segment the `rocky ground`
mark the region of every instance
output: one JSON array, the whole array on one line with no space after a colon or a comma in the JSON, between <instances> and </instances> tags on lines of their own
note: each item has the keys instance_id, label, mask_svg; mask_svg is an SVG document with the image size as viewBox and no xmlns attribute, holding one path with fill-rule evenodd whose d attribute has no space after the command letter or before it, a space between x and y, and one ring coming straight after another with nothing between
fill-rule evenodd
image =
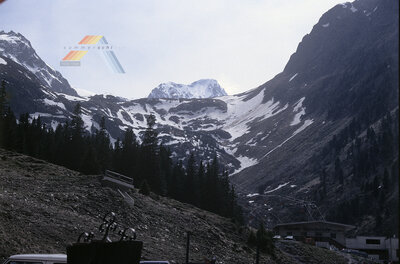
<instances>
[{"instance_id":1,"label":"rocky ground","mask_svg":"<svg viewBox=\"0 0 400 264\"><path fill-rule=\"evenodd\" d=\"M255 250L246 245L248 229L236 225L229 220L177 201L153 195L149 197L141 195L135 190L129 192L135 203L126 202L117 189L102 186L99 176L87 176L37 159L0 149L0 261L10 255L25 253L65 253L66 246L75 242L82 231L95 231L96 237L100 239L101 235L97 230L103 215L111 210L117 214L119 224L137 229L138 240L144 241L143 259L165 259L175 263L183 263L185 258L185 234L188 230L193 233L190 251L192 261L200 262L205 257L217 256L218 263L254 263ZM357 263L357 260L351 259L344 255L295 242L282 241L276 243L276 258L263 255L261 263Z\"/></svg>"}]
</instances>

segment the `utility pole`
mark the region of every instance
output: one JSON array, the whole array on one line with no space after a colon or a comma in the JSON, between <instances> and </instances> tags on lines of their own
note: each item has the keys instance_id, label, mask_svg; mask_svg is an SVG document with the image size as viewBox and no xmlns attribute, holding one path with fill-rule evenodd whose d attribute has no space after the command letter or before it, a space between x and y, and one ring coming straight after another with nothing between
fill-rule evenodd
<instances>
[{"instance_id":1,"label":"utility pole","mask_svg":"<svg viewBox=\"0 0 400 264\"><path fill-rule=\"evenodd\" d=\"M189 264L189 255L190 239L190 235L191 235L190 231L187 232L187 236L186 251L186 262L184 263Z\"/></svg>"}]
</instances>

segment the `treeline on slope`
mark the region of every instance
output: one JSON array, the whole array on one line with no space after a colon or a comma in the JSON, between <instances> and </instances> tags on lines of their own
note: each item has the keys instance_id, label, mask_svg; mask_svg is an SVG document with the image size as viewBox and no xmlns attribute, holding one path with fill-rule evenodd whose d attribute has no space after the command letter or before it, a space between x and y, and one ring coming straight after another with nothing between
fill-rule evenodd
<instances>
[{"instance_id":1,"label":"treeline on slope","mask_svg":"<svg viewBox=\"0 0 400 264\"><path fill-rule=\"evenodd\" d=\"M364 222L368 216L374 219L372 230L388 235L392 235L398 232L398 201L399 169L398 156L399 134L399 113L397 108L394 112L386 112L380 120L371 125L370 120L361 118L352 120L341 132L335 135L319 155L313 158L318 163L320 174L320 184L314 192L314 199L321 205L330 201L335 197L342 196L343 200L332 209L327 216L330 220L351 224Z\"/></svg>"},{"instance_id":2,"label":"treeline on slope","mask_svg":"<svg viewBox=\"0 0 400 264\"><path fill-rule=\"evenodd\" d=\"M249 246L255 247L259 249L260 251L268 254L275 258L275 247L273 239L273 235L272 231L267 231L264 226L263 223L260 223L259 227L255 233L252 229L250 231L247 242Z\"/></svg>"},{"instance_id":3,"label":"treeline on slope","mask_svg":"<svg viewBox=\"0 0 400 264\"><path fill-rule=\"evenodd\" d=\"M158 144L157 133L155 129L155 117L151 115L147 117L148 126L140 143L131 129L126 130L123 140L117 139L113 147L106 130L105 118L101 118L100 127L95 133L90 134L85 131L84 123L81 117L81 108L78 102L75 108L71 119L64 124L59 124L55 130L43 124L40 117L31 119L29 114L22 114L17 121L13 112L8 105L4 82L2 82L0 93L0 147L36 157L80 172L84 174L98 174L110 169L132 177L136 186L140 186L142 193L146 193L150 190L157 194L170 197L235 220L241 224L243 221L241 208L237 205L235 190L229 183L227 171L220 167L216 156L211 162L196 161L192 152L186 165L180 162L174 164L171 158L170 150L163 146Z\"/></svg>"}]
</instances>

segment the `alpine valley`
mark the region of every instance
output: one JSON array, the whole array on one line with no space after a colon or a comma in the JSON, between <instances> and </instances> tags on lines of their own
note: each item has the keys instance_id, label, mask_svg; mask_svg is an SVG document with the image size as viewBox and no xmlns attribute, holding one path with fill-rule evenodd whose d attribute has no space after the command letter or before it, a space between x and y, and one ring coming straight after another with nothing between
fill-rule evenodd
<instances>
[{"instance_id":1,"label":"alpine valley","mask_svg":"<svg viewBox=\"0 0 400 264\"><path fill-rule=\"evenodd\" d=\"M324 14L310 32L302 40L283 71L267 82L252 90L237 95L227 95L215 80L201 80L188 85L172 83L160 84L147 98L132 100L110 95L79 96L64 77L43 61L26 38L18 33L0 31L0 79L5 79L11 107L16 115L29 113L32 118L40 116L42 121L54 129L70 117L78 101L82 107L82 116L88 133L96 131L103 116L112 142L121 137L127 128L132 128L139 139L146 129L146 115L155 114L160 141L171 150L174 159L184 161L193 152L198 160L210 161L216 154L221 162L230 172L230 178L238 192L249 223L254 224L261 218L270 223L320 218L357 225L356 233L380 233L391 235L398 230L398 121L398 22L399 2L395 0L359 0L354 2L337 5Z\"/></svg>"}]
</instances>

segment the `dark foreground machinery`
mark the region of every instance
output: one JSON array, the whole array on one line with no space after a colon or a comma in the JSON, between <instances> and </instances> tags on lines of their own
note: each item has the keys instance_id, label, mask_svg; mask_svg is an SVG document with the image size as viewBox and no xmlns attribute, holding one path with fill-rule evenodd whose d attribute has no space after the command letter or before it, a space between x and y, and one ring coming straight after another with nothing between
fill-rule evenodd
<instances>
[{"instance_id":1,"label":"dark foreground machinery","mask_svg":"<svg viewBox=\"0 0 400 264\"><path fill-rule=\"evenodd\" d=\"M99 226L99 231L104 234L100 240L96 240L93 232L89 233L85 232L80 235L77 243L67 247L67 264L112 264L116 263L123 264L139 264L140 262L142 248L144 243L140 241L136 241L136 231L132 228L122 227L116 223L116 215L112 212L105 215L103 219L103 223ZM111 241L110 234L112 234L120 240L117 241Z\"/></svg>"}]
</instances>

